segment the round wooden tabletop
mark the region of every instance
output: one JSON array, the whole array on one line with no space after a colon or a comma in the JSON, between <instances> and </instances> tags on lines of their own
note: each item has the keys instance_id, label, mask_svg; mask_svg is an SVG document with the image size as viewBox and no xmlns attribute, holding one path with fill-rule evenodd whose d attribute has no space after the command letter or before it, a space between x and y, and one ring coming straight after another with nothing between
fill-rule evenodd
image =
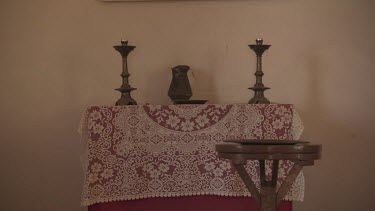
<instances>
[{"instance_id":1,"label":"round wooden tabletop","mask_svg":"<svg viewBox=\"0 0 375 211\"><path fill-rule=\"evenodd\" d=\"M266 144L255 143L251 144L250 142L244 143L226 142L228 143L217 144L216 149L219 157L232 160L234 162L239 162L243 163L247 160L280 160L303 161L312 161L305 164L309 165L313 164L313 161L321 158L322 145L308 144L307 142L303 142L287 144L280 144L264 143Z\"/></svg>"}]
</instances>

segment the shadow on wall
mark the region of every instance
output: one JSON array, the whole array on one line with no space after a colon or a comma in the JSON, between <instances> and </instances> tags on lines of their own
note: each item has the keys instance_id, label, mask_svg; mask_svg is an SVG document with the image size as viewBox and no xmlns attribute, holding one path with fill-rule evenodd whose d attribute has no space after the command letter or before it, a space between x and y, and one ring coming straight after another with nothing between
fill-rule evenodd
<instances>
[{"instance_id":1,"label":"shadow on wall","mask_svg":"<svg viewBox=\"0 0 375 211\"><path fill-rule=\"evenodd\" d=\"M305 97L306 102L303 111L300 111L305 127L305 132L301 138L314 143L323 145L322 159L316 162L316 166L305 168L304 170L306 178L306 194L304 203L295 203L297 210L352 210L353 207L348 206L349 201L354 200L349 198L352 194L346 194L351 187L347 185L348 174L356 174L356 172L348 172L347 166L343 163L343 159L350 154L351 147L347 145L349 144L351 137L350 129L332 115L333 108L340 105L334 103L334 96L330 97L324 96L329 94L336 93L329 90L325 90L329 87L325 85L325 75L323 71L325 70L324 61L319 56L313 55L306 58L311 58L308 71L308 78L307 93ZM331 200L340 200L334 202Z\"/></svg>"},{"instance_id":2,"label":"shadow on wall","mask_svg":"<svg viewBox=\"0 0 375 211\"><path fill-rule=\"evenodd\" d=\"M192 99L197 100L208 100L208 103L215 103L217 99L217 94L215 91L216 88L214 83L215 79L215 75L211 72L214 72L210 70L204 70L199 68L197 69L192 69L191 71L191 75L189 75L189 79L193 90L193 94Z\"/></svg>"}]
</instances>

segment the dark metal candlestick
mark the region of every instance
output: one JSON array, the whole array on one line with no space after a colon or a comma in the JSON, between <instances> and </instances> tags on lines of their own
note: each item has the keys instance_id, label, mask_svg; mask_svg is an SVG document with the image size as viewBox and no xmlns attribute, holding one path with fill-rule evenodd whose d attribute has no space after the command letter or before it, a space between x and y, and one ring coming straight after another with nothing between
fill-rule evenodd
<instances>
[{"instance_id":1,"label":"dark metal candlestick","mask_svg":"<svg viewBox=\"0 0 375 211\"><path fill-rule=\"evenodd\" d=\"M130 75L128 71L127 58L130 52L134 50L137 47L128 45L128 41L126 40L121 40L121 45L115 46L113 46L117 52L118 51L121 55L122 57L122 75L121 73L122 80L122 84L120 88L114 89L116 90L120 92L121 92L121 97L116 103L116 105L137 105L137 103L131 96L130 92L134 90L136 90L136 88L131 87L129 83L129 77Z\"/></svg>"},{"instance_id":2,"label":"dark metal candlestick","mask_svg":"<svg viewBox=\"0 0 375 211\"><path fill-rule=\"evenodd\" d=\"M256 71L254 75L256 76L256 84L252 87L248 88L255 92L254 96L249 102L249 104L269 104L270 102L264 95L264 91L271 88L265 87L263 83L262 82L262 78L264 74L262 71L262 57L263 53L272 45L263 45L263 39L256 39L256 44L254 45L249 45L250 49L251 49L256 53L257 59L257 66Z\"/></svg>"}]
</instances>

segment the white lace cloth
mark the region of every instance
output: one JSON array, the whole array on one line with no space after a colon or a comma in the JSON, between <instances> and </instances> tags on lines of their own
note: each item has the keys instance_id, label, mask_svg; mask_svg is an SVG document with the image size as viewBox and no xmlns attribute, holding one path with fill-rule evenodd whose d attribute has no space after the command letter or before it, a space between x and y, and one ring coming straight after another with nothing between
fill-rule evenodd
<instances>
[{"instance_id":1,"label":"white lace cloth","mask_svg":"<svg viewBox=\"0 0 375 211\"><path fill-rule=\"evenodd\" d=\"M302 123L293 105L270 104L268 105L235 104L231 105L172 105L164 106L158 105L136 106L91 106L84 112L79 131L82 136L82 141L84 149L82 155L85 177L83 188L82 205L88 206L96 203L123 200L129 200L152 197L161 197L203 195L234 196L251 196L237 173L228 161L217 158L215 150L215 145L227 139L298 139L303 131ZM285 200L297 200L302 201L304 196L304 177L301 173L286 196ZM246 167L259 189L259 170L257 161L249 161ZM289 161L281 161L280 165L278 186L286 176L292 165ZM265 173L270 177L271 169L269 165Z\"/></svg>"}]
</instances>

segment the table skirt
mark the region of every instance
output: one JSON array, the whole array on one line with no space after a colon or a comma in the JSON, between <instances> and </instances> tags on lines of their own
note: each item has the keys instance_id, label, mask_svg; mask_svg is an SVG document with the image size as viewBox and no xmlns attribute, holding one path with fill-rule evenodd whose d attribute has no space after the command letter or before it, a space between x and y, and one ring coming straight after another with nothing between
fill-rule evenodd
<instances>
[{"instance_id":1,"label":"table skirt","mask_svg":"<svg viewBox=\"0 0 375 211\"><path fill-rule=\"evenodd\" d=\"M141 199L137 200L124 201L120 201L104 203L99 203L92 205L88 206L88 211L212 211L258 211L260 210L257 206L254 200L248 197L234 197L212 196L186 196L182 197L176 197L154 198ZM292 201L283 201L277 210L278 211L292 211Z\"/></svg>"}]
</instances>

